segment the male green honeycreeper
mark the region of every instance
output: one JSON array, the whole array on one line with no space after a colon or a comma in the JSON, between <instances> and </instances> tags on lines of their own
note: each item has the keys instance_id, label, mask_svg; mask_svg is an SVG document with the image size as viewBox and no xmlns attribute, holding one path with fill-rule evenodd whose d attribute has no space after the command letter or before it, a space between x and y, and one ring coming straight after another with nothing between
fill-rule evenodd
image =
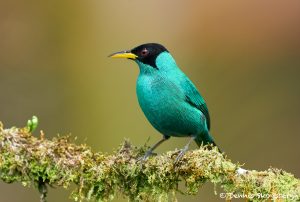
<instances>
[{"instance_id":1,"label":"male green honeycreeper","mask_svg":"<svg viewBox=\"0 0 300 202\"><path fill-rule=\"evenodd\" d=\"M115 58L127 58L133 60L138 64L140 71L136 85L136 89L139 105L150 123L163 135L163 138L148 150L142 159L144 160L163 142L171 137L191 137L189 141L176 158L177 162L184 154L188 150L190 143L194 140L199 147L202 144L216 145L212 137L209 132L210 128L210 118L207 106L204 100L193 83L180 69L177 65L173 57L165 47L156 43L148 43L136 47L132 49L111 54L110 57Z\"/></svg>"}]
</instances>

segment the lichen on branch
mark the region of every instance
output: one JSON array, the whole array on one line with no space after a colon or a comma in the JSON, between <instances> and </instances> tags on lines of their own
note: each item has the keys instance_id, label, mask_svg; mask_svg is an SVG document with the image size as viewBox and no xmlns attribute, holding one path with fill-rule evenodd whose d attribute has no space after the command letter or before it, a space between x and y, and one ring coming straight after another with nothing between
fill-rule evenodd
<instances>
[{"instance_id":1,"label":"lichen on branch","mask_svg":"<svg viewBox=\"0 0 300 202\"><path fill-rule=\"evenodd\" d=\"M188 194L196 194L203 184L208 181L223 188L229 199L231 195L228 193L234 193L253 197L250 201L267 201L267 198L261 198L262 195L267 196L291 196L282 201L293 201L300 200L300 181L291 174L279 169L271 168L265 171L250 171L241 175L236 172L240 165L232 162L223 154L219 153L217 149L209 150L204 146L196 150L187 152L178 163L173 163L179 151L171 151L150 158L143 163L137 160L145 151L147 147L138 148L125 140L116 151L111 154L107 154L100 152L94 152L85 144L76 145L69 136L59 136L50 140L45 138L43 131L39 137L35 137L28 128L15 128L5 129L0 122L0 179L6 183L20 182L25 186L34 186L41 192L41 198L46 197L46 186L69 188L71 184L75 184L76 188L72 193L71 197L76 201L97 199L95 200L109 201L119 194L127 197L132 201L138 200L145 201L159 201L175 200L175 193ZM185 190L179 190L179 185L182 181L185 185Z\"/></svg>"}]
</instances>

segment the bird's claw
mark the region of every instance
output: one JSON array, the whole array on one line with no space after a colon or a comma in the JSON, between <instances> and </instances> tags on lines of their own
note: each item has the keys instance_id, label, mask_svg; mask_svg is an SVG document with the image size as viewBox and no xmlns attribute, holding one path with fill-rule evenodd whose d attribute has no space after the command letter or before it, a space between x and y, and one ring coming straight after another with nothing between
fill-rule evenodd
<instances>
[{"instance_id":1,"label":"bird's claw","mask_svg":"<svg viewBox=\"0 0 300 202\"><path fill-rule=\"evenodd\" d=\"M185 153L188 149L188 147L184 147L184 148L180 150L180 152L176 158L174 162L175 164L179 162L179 160L183 157Z\"/></svg>"},{"instance_id":2,"label":"bird's claw","mask_svg":"<svg viewBox=\"0 0 300 202\"><path fill-rule=\"evenodd\" d=\"M157 155L157 153L155 153L150 150L148 150L145 154L144 156L138 158L137 161L138 161L144 162L146 160L148 160L146 159L150 156Z\"/></svg>"}]
</instances>

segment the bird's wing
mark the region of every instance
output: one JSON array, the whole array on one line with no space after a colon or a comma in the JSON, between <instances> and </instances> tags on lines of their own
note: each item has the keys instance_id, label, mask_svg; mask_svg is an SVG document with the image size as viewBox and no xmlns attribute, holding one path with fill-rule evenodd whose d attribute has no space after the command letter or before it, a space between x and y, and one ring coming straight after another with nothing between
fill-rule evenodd
<instances>
[{"instance_id":1,"label":"bird's wing","mask_svg":"<svg viewBox=\"0 0 300 202\"><path fill-rule=\"evenodd\" d=\"M185 93L186 102L190 104L192 106L198 109L205 115L207 124L208 130L210 130L210 117L207 106L204 99L202 97L194 85L190 80L186 78L183 83L182 85Z\"/></svg>"}]
</instances>

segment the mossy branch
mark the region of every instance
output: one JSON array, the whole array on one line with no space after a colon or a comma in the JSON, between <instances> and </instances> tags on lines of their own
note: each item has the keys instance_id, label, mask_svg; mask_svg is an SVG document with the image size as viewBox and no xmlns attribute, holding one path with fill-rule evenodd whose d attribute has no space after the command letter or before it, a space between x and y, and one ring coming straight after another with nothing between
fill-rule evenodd
<instances>
[{"instance_id":1,"label":"mossy branch","mask_svg":"<svg viewBox=\"0 0 300 202\"><path fill-rule=\"evenodd\" d=\"M142 163L136 160L145 152L146 147L140 148L134 147L127 140L112 155L99 152L93 152L87 145L77 145L71 142L68 136L57 137L50 140L46 139L42 131L39 138L32 135L30 127L4 129L0 123L0 177L2 181L9 183L20 182L25 186L34 185L41 192L41 201L45 201L47 190L47 185L58 187L68 188L73 183L77 187L70 196L76 201L96 199L105 201L114 199L118 192L132 200L161 201L171 199L175 200L175 193L179 192L183 194L196 194L199 188L207 181L222 187L228 199L233 196L229 193L239 194L242 196L252 198L251 201L265 201L270 200L266 197L282 197L281 201L293 201L300 200L300 181L291 174L279 169L271 168L265 171L249 171L242 175L236 173L240 165L233 163L226 157L216 150L208 150L204 147L186 153L182 159L175 165L174 161L179 151L172 151L153 157ZM185 190L179 190L179 182L185 183Z\"/></svg>"}]
</instances>

